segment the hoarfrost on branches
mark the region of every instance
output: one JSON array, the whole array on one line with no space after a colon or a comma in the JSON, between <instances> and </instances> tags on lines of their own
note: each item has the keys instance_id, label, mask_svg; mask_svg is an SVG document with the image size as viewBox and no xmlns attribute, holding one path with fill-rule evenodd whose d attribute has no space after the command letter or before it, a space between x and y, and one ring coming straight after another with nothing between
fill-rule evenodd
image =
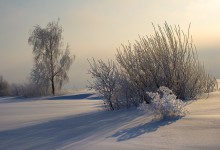
<instances>
[{"instance_id":1,"label":"hoarfrost on branches","mask_svg":"<svg viewBox=\"0 0 220 150\"><path fill-rule=\"evenodd\" d=\"M35 27L33 31L32 31L28 40L28 43L33 46L34 62L34 66L31 73L31 79L33 83L40 87L44 89L44 91L49 91L50 88L52 93L55 95L57 89L60 89L63 85L64 83L68 81L68 72L72 63L75 58L75 56L70 54L70 50L68 44L65 49L63 46L62 37L62 30L63 32L62 26L59 25L59 20L56 22L49 22L45 28L40 27L39 25Z\"/></svg>"},{"instance_id":2,"label":"hoarfrost on branches","mask_svg":"<svg viewBox=\"0 0 220 150\"><path fill-rule=\"evenodd\" d=\"M185 103L181 100L177 98L175 94L173 94L172 90L164 86L162 86L156 91L158 92L147 92L148 96L152 98L151 104L142 103L139 107L141 110L149 112L149 111L153 112L156 118L161 118L161 119L177 117L181 117L186 115L187 111L184 107L185 105Z\"/></svg>"}]
</instances>

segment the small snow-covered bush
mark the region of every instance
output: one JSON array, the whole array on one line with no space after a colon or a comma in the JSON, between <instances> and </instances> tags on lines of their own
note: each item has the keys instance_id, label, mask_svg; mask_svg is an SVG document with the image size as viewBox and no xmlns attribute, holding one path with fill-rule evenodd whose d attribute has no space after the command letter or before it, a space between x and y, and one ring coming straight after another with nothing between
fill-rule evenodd
<instances>
[{"instance_id":1,"label":"small snow-covered bush","mask_svg":"<svg viewBox=\"0 0 220 150\"><path fill-rule=\"evenodd\" d=\"M142 103L139 108L140 109L146 111L150 111L154 113L155 117L163 119L166 118L178 117L185 116L187 111L186 111L185 107L184 109L185 104L182 100L178 99L177 98L170 89L164 86L162 86L156 91L158 92L147 92L147 93L152 99L151 104Z\"/></svg>"}]
</instances>

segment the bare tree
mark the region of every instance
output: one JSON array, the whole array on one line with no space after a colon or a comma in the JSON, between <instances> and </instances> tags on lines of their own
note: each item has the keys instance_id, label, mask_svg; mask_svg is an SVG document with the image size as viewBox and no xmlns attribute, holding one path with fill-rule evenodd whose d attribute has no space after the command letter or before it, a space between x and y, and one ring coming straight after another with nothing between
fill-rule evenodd
<instances>
[{"instance_id":1,"label":"bare tree","mask_svg":"<svg viewBox=\"0 0 220 150\"><path fill-rule=\"evenodd\" d=\"M47 89L51 88L51 91L54 96L55 94L57 89L61 88L64 82L68 81L68 72L72 63L75 58L75 56L71 56L68 45L63 50L62 33L63 31L61 26L59 24L59 19L57 22L53 21L54 22L49 22L45 28L43 28L39 25L35 26L33 31L32 31L28 40L28 43L33 46L34 62L34 66L31 73L31 78L32 80L35 84Z\"/></svg>"}]
</instances>

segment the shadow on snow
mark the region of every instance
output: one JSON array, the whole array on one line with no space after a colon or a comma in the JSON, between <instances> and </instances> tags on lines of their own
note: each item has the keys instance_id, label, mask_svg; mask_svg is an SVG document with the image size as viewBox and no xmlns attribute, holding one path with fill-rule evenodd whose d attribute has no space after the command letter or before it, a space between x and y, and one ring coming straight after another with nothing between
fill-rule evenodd
<instances>
[{"instance_id":1,"label":"shadow on snow","mask_svg":"<svg viewBox=\"0 0 220 150\"><path fill-rule=\"evenodd\" d=\"M130 128L121 130L112 135L111 137L117 138L117 140L118 142L123 141L129 140L130 139L135 138L146 133L154 132L155 131L161 127L168 125L176 121L181 118L172 118L174 119L158 120L153 120L150 122L143 124L141 124L137 126Z\"/></svg>"},{"instance_id":2,"label":"shadow on snow","mask_svg":"<svg viewBox=\"0 0 220 150\"><path fill-rule=\"evenodd\" d=\"M83 94L69 95L57 96L49 98L49 100L77 100L84 99L88 98L94 94L91 93L83 93Z\"/></svg>"},{"instance_id":3,"label":"shadow on snow","mask_svg":"<svg viewBox=\"0 0 220 150\"><path fill-rule=\"evenodd\" d=\"M110 112L104 111L95 112L72 116L64 118L58 120L50 121L26 127L20 128L4 131L0 131L0 149L5 150L29 149L34 150L56 149L66 145L70 144L76 147L80 145L85 145L103 136L106 138L108 134L117 129L121 127L129 124L130 122L138 117L145 115L144 113L135 109L130 109L126 110L122 110ZM128 140L139 136L146 133L154 132L159 128L163 126L168 125L176 121L178 118L177 119L157 121L152 121L144 124L140 124L134 127L121 130L110 136L112 138L117 138L117 142ZM85 139L91 139L86 141Z\"/></svg>"},{"instance_id":4,"label":"shadow on snow","mask_svg":"<svg viewBox=\"0 0 220 150\"><path fill-rule=\"evenodd\" d=\"M5 150L30 149L33 150L56 149L63 146L70 144L79 143L88 138L92 138L93 140L118 128L119 127L129 123L131 121L142 114L134 109L125 110L110 112L101 111L97 112L78 115L65 118L58 120L46 122L36 125L15 129L0 132L0 149Z\"/></svg>"},{"instance_id":5,"label":"shadow on snow","mask_svg":"<svg viewBox=\"0 0 220 150\"><path fill-rule=\"evenodd\" d=\"M82 94L66 95L59 96L47 97L35 97L31 98L17 97L6 97L0 98L0 103L6 103L23 102L33 101L44 100L80 100L84 99L91 100L102 100L102 97L98 96L93 93L84 93Z\"/></svg>"}]
</instances>

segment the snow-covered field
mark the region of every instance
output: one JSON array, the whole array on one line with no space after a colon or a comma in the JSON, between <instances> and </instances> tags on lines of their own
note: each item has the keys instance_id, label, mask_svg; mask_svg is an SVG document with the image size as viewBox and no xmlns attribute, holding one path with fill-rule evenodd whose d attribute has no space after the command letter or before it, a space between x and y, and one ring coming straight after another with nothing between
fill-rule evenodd
<instances>
[{"instance_id":1,"label":"snow-covered field","mask_svg":"<svg viewBox=\"0 0 220 150\"><path fill-rule=\"evenodd\" d=\"M205 149L203 150L211 149L220 150L220 92L211 93L208 99L203 99L190 103L187 107L190 114L180 119L157 121L152 121L152 116L144 114L140 111L136 109L123 110L111 112L102 111L102 100L91 93L87 92L71 95L49 98L20 99L18 98L0 98L0 150L50 150L54 149L69 150L132 150L179 149L191 149L196 150Z\"/></svg>"}]
</instances>

